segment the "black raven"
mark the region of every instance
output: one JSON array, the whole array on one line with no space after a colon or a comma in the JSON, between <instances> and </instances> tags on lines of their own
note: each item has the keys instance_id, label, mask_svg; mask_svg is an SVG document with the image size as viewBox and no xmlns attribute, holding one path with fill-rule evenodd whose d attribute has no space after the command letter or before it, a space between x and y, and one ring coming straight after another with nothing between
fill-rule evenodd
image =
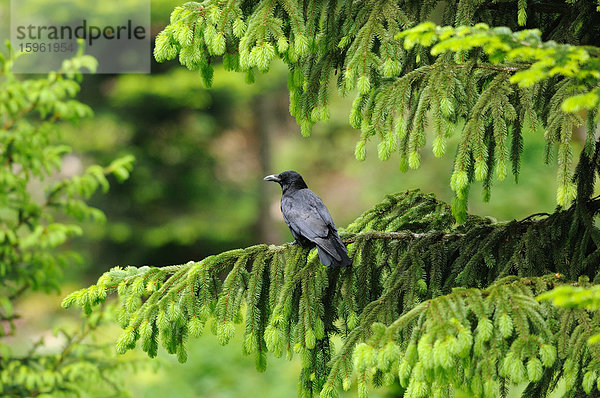
<instances>
[{"instance_id":1,"label":"black raven","mask_svg":"<svg viewBox=\"0 0 600 398\"><path fill-rule=\"evenodd\" d=\"M300 174L294 171L286 171L276 175L265 176L264 181L274 181L280 184L282 188L281 209L285 221L297 243L306 247L317 246L320 261L325 266L351 266L351 261L330 214L320 198L309 189Z\"/></svg>"}]
</instances>

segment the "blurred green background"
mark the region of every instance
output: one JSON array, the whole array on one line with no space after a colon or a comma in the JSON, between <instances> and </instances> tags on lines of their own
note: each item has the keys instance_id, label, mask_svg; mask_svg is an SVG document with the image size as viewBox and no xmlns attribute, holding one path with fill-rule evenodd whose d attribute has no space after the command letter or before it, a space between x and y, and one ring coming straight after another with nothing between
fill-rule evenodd
<instances>
[{"instance_id":1,"label":"blurred green background","mask_svg":"<svg viewBox=\"0 0 600 398\"><path fill-rule=\"evenodd\" d=\"M301 137L298 127L288 113L287 70L279 63L266 75L257 75L255 84L247 85L242 76L216 68L213 88L206 91L197 72L189 72L175 61L164 64L153 63L151 75L85 75L79 98L94 109L95 117L63 131L63 139L76 150L66 158L64 165L68 173L76 173L93 163L105 164L118 155L132 153L137 159L131 179L123 184L113 184L108 194L95 196L91 202L107 214L108 222L102 226L88 225L83 236L69 246L82 254L84 260L66 271L70 284L64 288L63 294L94 282L103 272L116 265L159 266L196 260L229 249L261 242L278 243L292 240L279 212L280 187L261 181L264 175L293 169L302 173L310 188L324 200L338 226L343 227L387 194L415 188L434 193L448 203L452 197L449 183L456 140L450 142L448 156L437 160L429 150L422 153L422 169L402 174L399 170L397 157L386 162L378 161L376 143L367 148L367 161L359 162L354 159L354 146L360 134L347 125L351 99L335 97L331 102L331 121L316 126L310 139ZM255 372L253 359L241 354L240 333L228 347L219 347L212 334L190 342L189 361L183 365L166 355L160 355L159 366L143 366L127 376L127 383L134 397L228 397L251 396L280 397L295 396L299 363L271 358L267 372L262 374ZM522 218L537 212L551 212L555 205L555 166L543 164L543 132L528 132L522 160L520 184L514 184L511 178L495 184L490 203L482 203L480 186L471 191L470 212L503 220ZM46 333L58 322L65 323L78 316L77 309L69 313L59 309L60 296L33 294L24 298L19 304L24 326L14 344L25 347L35 338ZM171 11L182 0L152 0L152 37L166 25ZM8 1L0 0L0 37L7 37ZM107 341L119 331L115 329L107 332Z\"/></svg>"}]
</instances>

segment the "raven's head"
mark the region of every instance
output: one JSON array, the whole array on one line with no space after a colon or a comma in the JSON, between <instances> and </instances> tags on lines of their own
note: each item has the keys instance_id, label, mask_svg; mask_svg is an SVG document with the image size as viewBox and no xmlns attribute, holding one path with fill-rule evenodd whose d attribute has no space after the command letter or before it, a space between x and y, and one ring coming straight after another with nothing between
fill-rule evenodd
<instances>
[{"instance_id":1,"label":"raven's head","mask_svg":"<svg viewBox=\"0 0 600 398\"><path fill-rule=\"evenodd\" d=\"M279 183L284 191L290 188L300 189L307 188L307 186L303 179L301 175L295 171L288 170L281 173L267 176L263 179L266 181L273 181Z\"/></svg>"}]
</instances>

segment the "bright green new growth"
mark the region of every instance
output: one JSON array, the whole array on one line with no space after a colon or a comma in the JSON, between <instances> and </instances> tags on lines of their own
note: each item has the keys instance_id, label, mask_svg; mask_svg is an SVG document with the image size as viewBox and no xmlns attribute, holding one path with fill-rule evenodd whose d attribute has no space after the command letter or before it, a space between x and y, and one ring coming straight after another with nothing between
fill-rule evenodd
<instances>
[{"instance_id":1,"label":"bright green new growth","mask_svg":"<svg viewBox=\"0 0 600 398\"><path fill-rule=\"evenodd\" d=\"M454 388L470 391L474 396L498 397L510 383L531 382L527 391L542 394L551 391L562 376L576 396L583 396L582 374L600 368L595 358L597 347L586 344L589 337L599 331L596 314L577 309L559 309L537 302L534 296L583 273L600 279L594 260L600 256L600 248L590 236L598 234L598 229L578 217L583 210L576 206L541 219L497 223L470 215L464 225L453 227L454 220L448 206L427 195L414 191L391 196L355 220L342 234L354 263L351 268L326 268L320 265L316 252L291 245L275 246L260 245L229 251L188 264L163 267L117 267L104 274L95 285L68 295L62 304L66 307L76 304L91 313L112 291L119 293L118 319L124 330L116 345L121 354L139 344L150 357L156 356L159 344L184 363L188 337L201 335L208 327L221 344L227 344L235 331L233 325L245 319L244 353L255 356L257 369L265 370L267 351L276 356L302 357L299 396L336 396L340 387L348 388L356 381L363 396L369 384L380 386L399 379L408 397L452 396ZM600 208L598 200L582 205L595 216ZM333 347L333 336L343 339L341 347Z\"/></svg>"},{"instance_id":2,"label":"bright green new growth","mask_svg":"<svg viewBox=\"0 0 600 398\"><path fill-rule=\"evenodd\" d=\"M72 148L61 144L60 127L63 123L74 122L92 115L92 109L73 98L79 90L80 68L95 69L96 60L80 53L73 59L65 61L61 70L42 77L22 79L14 75L11 70L15 55L9 45L9 56L0 55L0 320L0 395L10 397L59 397L112 391L118 392L118 374L126 363L113 358L105 348L89 342L88 337L103 320L104 313L97 312L83 321L78 331L58 326L54 332L63 343L59 349L45 346L42 338L24 353L13 351L14 342L5 340L19 332L17 320L21 317L13 305L24 293L34 290L47 292L58 291L63 278L63 269L78 254L58 249L73 237L83 234L79 223L86 221L102 222L105 214L85 202L99 189L108 190L107 176L112 175L121 180L127 179L133 162L132 156L114 160L107 168L92 164L83 173L65 177L58 173L67 171L63 167L63 158Z\"/></svg>"},{"instance_id":3,"label":"bright green new growth","mask_svg":"<svg viewBox=\"0 0 600 398\"><path fill-rule=\"evenodd\" d=\"M570 285L562 285L554 289L539 296L537 300L550 300L555 306L573 308L578 308L593 311L600 309L600 285L589 285L589 280L585 277L581 277L578 284ZM600 342L600 333L589 338L589 344L596 344Z\"/></svg>"},{"instance_id":4,"label":"bright green new growth","mask_svg":"<svg viewBox=\"0 0 600 398\"><path fill-rule=\"evenodd\" d=\"M496 168L498 179L503 179L506 174L508 128L516 129L515 120L519 123L542 124L545 130L547 163L554 144L558 147L559 185L557 192L557 203L563 207L576 197L576 190L571 171L572 163L571 136L575 128L584 123L579 111L588 111L587 135L584 150L590 157L594 150L594 138L600 118L598 114L600 103L600 48L543 42L540 30L526 30L514 33L507 28L490 29L486 24L478 24L473 27L437 27L432 23L424 23L396 35L404 40L404 45L408 50L418 44L431 48L432 55L442 57L449 53L458 54L480 48L492 63L487 65L478 64L472 66L491 70L494 77L484 90L472 109L473 114L467 120L457 155L452 189L459 194L467 183L457 175L472 166L469 156L475 156L474 171L475 180L484 181L492 170ZM536 102L547 90L554 93L544 105L546 114L538 115ZM510 156L513 160L518 160L520 147L512 146ZM447 73L449 67L446 62L437 62L430 69L441 68ZM444 81L444 76L436 76L437 82ZM518 164L513 164L513 170L518 170ZM488 161L489 156L495 157L495 161ZM516 109L520 109L521 115L517 115ZM515 98L511 101L510 96L515 94ZM461 67L465 65L455 65L450 67ZM515 92L514 84L519 85Z\"/></svg>"},{"instance_id":5,"label":"bright green new growth","mask_svg":"<svg viewBox=\"0 0 600 398\"><path fill-rule=\"evenodd\" d=\"M558 172L557 203L565 207L576 197L571 170L573 129L585 123L587 128L586 151L591 151L597 126L600 91L600 36L594 27L600 25L600 14L594 2L554 2L550 4L520 0L503 2L455 1L340 0L327 2L319 0L207 0L187 3L173 11L169 25L157 36L154 54L159 63L179 56L180 63L192 70L199 70L206 84L211 85L213 64L221 56L226 69L246 73L248 82L252 82L255 70L266 72L274 58L281 58L289 67L290 113L295 116L304 136L309 136L314 122L329 119L328 104L333 78L337 74L337 87L342 94L357 93L349 116L351 126L362 131L355 153L358 160L366 158L365 142L378 137L378 157L385 161L399 151L401 171L419 168L422 148L426 143L425 132L431 130L433 154L439 157L447 152L446 139L457 130L462 130L450 184L456 195L452 210L458 221L464 221L469 187L473 181L482 181L484 189L484 200L488 200L493 179L503 180L511 169L517 181L524 136L544 129L547 146L545 161L549 163L557 147ZM443 28L424 22L432 18L442 22ZM538 29L512 33L524 26L533 26ZM587 110L586 117L577 112Z\"/></svg>"}]
</instances>

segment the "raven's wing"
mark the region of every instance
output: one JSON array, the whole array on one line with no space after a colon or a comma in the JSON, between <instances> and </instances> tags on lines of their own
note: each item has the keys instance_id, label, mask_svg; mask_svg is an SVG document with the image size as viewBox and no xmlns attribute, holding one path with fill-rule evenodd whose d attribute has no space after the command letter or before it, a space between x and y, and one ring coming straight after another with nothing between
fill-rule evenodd
<instances>
[{"instance_id":1,"label":"raven's wing","mask_svg":"<svg viewBox=\"0 0 600 398\"><path fill-rule=\"evenodd\" d=\"M303 189L294 192L289 195L283 195L281 203L281 208L284 219L287 225L296 233L312 241L316 237L326 238L328 234L331 224L335 228L332 219L320 198L308 189Z\"/></svg>"},{"instance_id":2,"label":"raven's wing","mask_svg":"<svg viewBox=\"0 0 600 398\"><path fill-rule=\"evenodd\" d=\"M337 235L337 230L332 218L324 204L318 196L308 189L302 189L282 197L281 206L283 216L286 223L294 236L299 235L317 244L325 250L338 261L342 260L340 255L330 240L331 234Z\"/></svg>"},{"instance_id":3,"label":"raven's wing","mask_svg":"<svg viewBox=\"0 0 600 398\"><path fill-rule=\"evenodd\" d=\"M323 203L313 192L307 189L303 189L288 195L284 195L281 199L281 212L286 223L291 230L297 234L307 239L312 241L316 238L322 238L326 237L329 231L329 225L323 218L318 210L319 206L326 207Z\"/></svg>"}]
</instances>

